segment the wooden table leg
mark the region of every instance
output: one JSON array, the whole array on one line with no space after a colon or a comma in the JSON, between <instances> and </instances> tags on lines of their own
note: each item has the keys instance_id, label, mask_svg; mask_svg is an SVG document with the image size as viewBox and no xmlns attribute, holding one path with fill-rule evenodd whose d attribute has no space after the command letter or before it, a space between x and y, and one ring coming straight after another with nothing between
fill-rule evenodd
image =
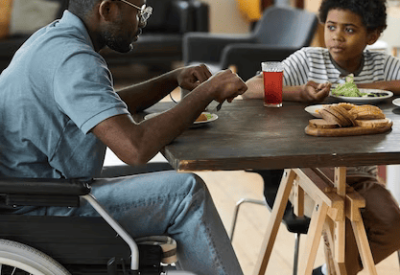
<instances>
[{"instance_id":1,"label":"wooden table leg","mask_svg":"<svg viewBox=\"0 0 400 275\"><path fill-rule=\"evenodd\" d=\"M325 223L324 226L323 236L324 242L324 250L327 267L327 275L347 275L347 273L345 269L344 263L339 263L335 261L334 252L334 237L333 239L335 222L328 218Z\"/></svg>"},{"instance_id":2,"label":"wooden table leg","mask_svg":"<svg viewBox=\"0 0 400 275\"><path fill-rule=\"evenodd\" d=\"M322 235L322 231L326 232L324 237L330 248L331 259L334 263L330 265L330 275L346 275L345 264L345 216L351 221L358 248L364 266L370 275L377 275L364 226L360 212L360 208L365 207L365 200L356 192L346 191L346 168L342 167L337 167L335 171L334 183L330 182L329 186L335 185L335 190L330 187L321 187L321 183L316 184L315 182L326 181L326 177L321 174L317 176L311 174L308 176L299 169L289 169L285 170L286 176L282 179L268 225L266 236L264 238L254 272L255 275L264 275L272 252L273 247L292 188L295 180L298 179L297 196L296 203L302 203L304 195L303 190L317 203L313 212L309 229L305 251L299 275L311 275L317 252L319 243ZM301 216L304 210L301 205L297 210ZM316 181L310 181L312 177Z\"/></svg>"},{"instance_id":3,"label":"wooden table leg","mask_svg":"<svg viewBox=\"0 0 400 275\"><path fill-rule=\"evenodd\" d=\"M360 207L361 208L365 207L365 200L359 194L355 192L347 195L347 200L348 210L346 216L350 219L360 255L364 267L367 271L369 275L377 275L376 267L375 266L370 248L365 229L360 211Z\"/></svg>"},{"instance_id":4,"label":"wooden table leg","mask_svg":"<svg viewBox=\"0 0 400 275\"><path fill-rule=\"evenodd\" d=\"M352 221L352 225L355 236L355 237L360 254L364 268L366 269L369 275L377 275L377 273L375 265L373 259L368 241L365 230L362 220L360 221Z\"/></svg>"},{"instance_id":5,"label":"wooden table leg","mask_svg":"<svg viewBox=\"0 0 400 275\"><path fill-rule=\"evenodd\" d=\"M343 219L336 221L335 228L335 252L334 254L336 262L340 263L344 263L345 259L345 218L343 215ZM334 182L337 189L337 194L345 200L346 194L346 167L336 167L335 170L335 175Z\"/></svg>"},{"instance_id":6,"label":"wooden table leg","mask_svg":"<svg viewBox=\"0 0 400 275\"><path fill-rule=\"evenodd\" d=\"M305 253L303 255L303 259L299 274L304 275L311 275L312 273L315 260L322 233L323 226L327 217L328 205L322 201L316 201L315 208L312 215L311 220L310 226L307 234L308 236L305 249Z\"/></svg>"},{"instance_id":7,"label":"wooden table leg","mask_svg":"<svg viewBox=\"0 0 400 275\"><path fill-rule=\"evenodd\" d=\"M286 176L282 179L274 204L269 221L266 235L264 238L256 265L255 264L254 274L260 275L264 275L266 271L276 237L289 197L296 175L293 170L289 169L290 170L285 170Z\"/></svg>"},{"instance_id":8,"label":"wooden table leg","mask_svg":"<svg viewBox=\"0 0 400 275\"><path fill-rule=\"evenodd\" d=\"M357 193L346 193L346 188L347 186L345 182L346 178L346 168L340 167L335 169L335 186L336 186L338 195L346 198L346 209L345 207L346 216L351 222L354 234L364 267L370 275L377 275L375 265L372 256L364 225L360 211L360 208L365 207L365 200ZM345 257L345 228L344 226L345 220L342 221L336 221L335 234L335 251L335 260L339 265L344 267Z\"/></svg>"}]
</instances>

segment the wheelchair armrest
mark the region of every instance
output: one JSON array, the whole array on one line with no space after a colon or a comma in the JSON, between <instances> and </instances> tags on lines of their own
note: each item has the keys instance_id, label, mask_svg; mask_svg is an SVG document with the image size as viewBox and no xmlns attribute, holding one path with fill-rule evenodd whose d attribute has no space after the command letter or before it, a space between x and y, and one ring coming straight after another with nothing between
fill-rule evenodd
<instances>
[{"instance_id":1,"label":"wheelchair armrest","mask_svg":"<svg viewBox=\"0 0 400 275\"><path fill-rule=\"evenodd\" d=\"M91 189L88 181L76 179L56 179L24 178L0 178L0 196L4 198L4 202L6 205L17 206L56 206L77 207L80 203L80 196L89 194Z\"/></svg>"},{"instance_id":2,"label":"wheelchair armrest","mask_svg":"<svg viewBox=\"0 0 400 275\"><path fill-rule=\"evenodd\" d=\"M0 178L0 193L5 194L47 195L65 195L80 196L89 194L91 189L89 183L91 182L87 180L74 179L70 179L28 178Z\"/></svg>"}]
</instances>

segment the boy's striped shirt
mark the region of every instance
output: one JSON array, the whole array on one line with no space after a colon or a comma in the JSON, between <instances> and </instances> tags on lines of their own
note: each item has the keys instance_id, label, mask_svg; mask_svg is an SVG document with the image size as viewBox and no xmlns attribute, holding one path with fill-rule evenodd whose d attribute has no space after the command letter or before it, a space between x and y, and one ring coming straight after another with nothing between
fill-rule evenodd
<instances>
[{"instance_id":1,"label":"boy's striped shirt","mask_svg":"<svg viewBox=\"0 0 400 275\"><path fill-rule=\"evenodd\" d=\"M283 61L284 67L284 86L295 86L302 85L310 81L321 83L330 82L334 86L345 81L345 76L349 73L338 67L332 61L330 57L329 52L326 48L314 47L305 47L293 54ZM368 83L380 81L400 80L400 59L394 57L381 52L378 52L365 50L362 68L355 74L354 79L355 83Z\"/></svg>"}]
</instances>

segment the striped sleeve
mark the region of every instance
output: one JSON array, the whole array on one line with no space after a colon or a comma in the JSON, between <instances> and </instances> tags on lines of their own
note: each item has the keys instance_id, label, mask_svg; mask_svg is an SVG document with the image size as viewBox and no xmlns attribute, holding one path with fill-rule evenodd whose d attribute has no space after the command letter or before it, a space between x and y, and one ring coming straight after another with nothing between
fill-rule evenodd
<instances>
[{"instance_id":1,"label":"striped sleeve","mask_svg":"<svg viewBox=\"0 0 400 275\"><path fill-rule=\"evenodd\" d=\"M304 48L297 51L291 55L283 61L284 67L284 86L295 86L302 85L307 82L309 70L308 62L306 53Z\"/></svg>"},{"instance_id":2,"label":"striped sleeve","mask_svg":"<svg viewBox=\"0 0 400 275\"><path fill-rule=\"evenodd\" d=\"M390 80L400 80L400 61L398 58L391 56L387 56L386 60L384 64L384 71L385 79L389 81Z\"/></svg>"}]
</instances>

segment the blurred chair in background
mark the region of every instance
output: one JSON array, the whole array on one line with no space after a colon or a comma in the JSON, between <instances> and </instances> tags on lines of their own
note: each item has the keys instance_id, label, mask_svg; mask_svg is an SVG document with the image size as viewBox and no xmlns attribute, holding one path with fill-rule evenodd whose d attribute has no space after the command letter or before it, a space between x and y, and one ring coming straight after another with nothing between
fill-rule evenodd
<instances>
[{"instance_id":1,"label":"blurred chair in background","mask_svg":"<svg viewBox=\"0 0 400 275\"><path fill-rule=\"evenodd\" d=\"M261 61L281 61L300 48L310 45L318 24L317 16L311 12L290 7L284 7L272 6L264 11L262 18L258 21L253 31L248 34L221 34L199 33L185 33L183 41L183 56L185 65L204 63L208 65L210 69L213 73L231 66L235 66L239 75L244 81L253 76L260 68Z\"/></svg>"}]
</instances>

